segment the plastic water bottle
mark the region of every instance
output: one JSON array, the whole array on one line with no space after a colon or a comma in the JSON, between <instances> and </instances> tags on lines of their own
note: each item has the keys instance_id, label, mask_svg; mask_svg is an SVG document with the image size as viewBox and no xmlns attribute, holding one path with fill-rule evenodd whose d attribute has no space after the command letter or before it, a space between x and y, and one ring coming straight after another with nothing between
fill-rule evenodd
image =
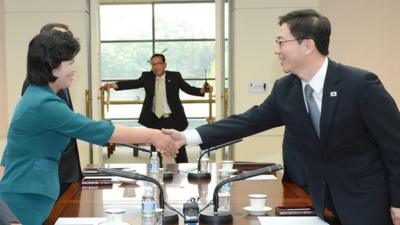
<instances>
[{"instance_id":1,"label":"plastic water bottle","mask_svg":"<svg viewBox=\"0 0 400 225\"><path fill-rule=\"evenodd\" d=\"M150 215L146 214L143 214L142 217L142 221L141 225L155 225L156 221L156 220L155 216Z\"/></svg>"},{"instance_id":2,"label":"plastic water bottle","mask_svg":"<svg viewBox=\"0 0 400 225\"><path fill-rule=\"evenodd\" d=\"M208 169L209 161L208 153L206 153L200 160L200 172L203 173L208 173Z\"/></svg>"},{"instance_id":3,"label":"plastic water bottle","mask_svg":"<svg viewBox=\"0 0 400 225\"><path fill-rule=\"evenodd\" d=\"M230 193L231 191L231 187L232 183L228 183L224 185L223 185L220 190L219 193ZM221 181L228 179L230 176L231 175L227 172L223 171L221 171L221 173L220 177Z\"/></svg>"},{"instance_id":4,"label":"plastic water bottle","mask_svg":"<svg viewBox=\"0 0 400 225\"><path fill-rule=\"evenodd\" d=\"M148 186L146 187L145 188L145 192L142 198L142 213L143 215L148 217L155 216L156 202L154 197L153 188L154 187Z\"/></svg>"},{"instance_id":5,"label":"plastic water bottle","mask_svg":"<svg viewBox=\"0 0 400 225\"><path fill-rule=\"evenodd\" d=\"M151 156L149 164L149 170L150 176L158 181L159 181L160 178L159 177L160 162L158 157L158 153L155 151L154 150L151 154Z\"/></svg>"}]
</instances>

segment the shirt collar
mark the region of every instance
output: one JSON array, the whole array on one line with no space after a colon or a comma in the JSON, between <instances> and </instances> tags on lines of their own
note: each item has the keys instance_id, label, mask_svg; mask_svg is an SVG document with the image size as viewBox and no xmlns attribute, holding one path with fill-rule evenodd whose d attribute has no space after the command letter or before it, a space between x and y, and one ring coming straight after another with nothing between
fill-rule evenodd
<instances>
[{"instance_id":1,"label":"shirt collar","mask_svg":"<svg viewBox=\"0 0 400 225\"><path fill-rule=\"evenodd\" d=\"M308 83L302 80L302 86L304 91L304 88L307 83L308 84L312 87L313 91L317 94L321 94L323 88L326 75L327 71L328 63L328 59L326 56L324 62L320 68L310 81Z\"/></svg>"},{"instance_id":2,"label":"shirt collar","mask_svg":"<svg viewBox=\"0 0 400 225\"><path fill-rule=\"evenodd\" d=\"M164 74L160 76L156 76L157 80L164 80L166 76L166 75L165 71Z\"/></svg>"}]
</instances>

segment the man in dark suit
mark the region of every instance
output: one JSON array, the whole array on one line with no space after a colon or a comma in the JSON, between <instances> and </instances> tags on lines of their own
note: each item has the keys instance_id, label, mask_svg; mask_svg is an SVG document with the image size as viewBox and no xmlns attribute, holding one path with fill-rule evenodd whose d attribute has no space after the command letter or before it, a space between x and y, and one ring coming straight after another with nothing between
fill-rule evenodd
<instances>
[{"instance_id":1,"label":"man in dark suit","mask_svg":"<svg viewBox=\"0 0 400 225\"><path fill-rule=\"evenodd\" d=\"M164 128L172 128L181 131L185 130L188 125L187 119L179 95L180 90L192 95L201 96L213 88L211 86L198 88L191 86L184 80L179 72L167 71L166 70L167 63L163 54L154 54L151 58L152 71L144 72L138 79L134 80L119 81L114 83L107 83L100 88L103 89L112 88L116 90L122 90L144 88L146 93L139 119L139 123L147 127L159 129ZM184 145L182 146L179 151L175 159L176 163L187 163L188 159ZM162 159L160 154L159 155L161 164L162 166ZM151 149L155 150L153 145Z\"/></svg>"},{"instance_id":2,"label":"man in dark suit","mask_svg":"<svg viewBox=\"0 0 400 225\"><path fill-rule=\"evenodd\" d=\"M83 177L82 175L79 156L78 148L77 143L75 138L71 138L70 142L62 154L60 160L59 167L60 189L60 197L68 188L71 184L79 180ZM59 23L49 23L42 27L40 31L41 32L49 31L53 29L54 30L58 30L62 32L68 32L72 34L67 25ZM73 107L70 94L68 88L58 91L57 95L66 102L69 107L73 110ZM21 95L23 95L25 91L29 84L26 79L23 84Z\"/></svg>"},{"instance_id":3,"label":"man in dark suit","mask_svg":"<svg viewBox=\"0 0 400 225\"><path fill-rule=\"evenodd\" d=\"M250 108L247 112L221 120L213 124L202 126L194 130L188 130L183 133L172 130L163 131L175 139L177 147L183 144L194 145L200 144L203 149L283 125L293 136L306 168L308 187L317 215L324 219L324 208L330 208L343 225L400 225L400 113L394 101L376 75L364 70L339 64L328 58L330 31L330 21L311 8L291 12L281 17L279 23L280 27L278 36L276 41L278 45L275 52L280 60L284 72L289 74L276 81L270 95L261 105Z\"/></svg>"}]
</instances>

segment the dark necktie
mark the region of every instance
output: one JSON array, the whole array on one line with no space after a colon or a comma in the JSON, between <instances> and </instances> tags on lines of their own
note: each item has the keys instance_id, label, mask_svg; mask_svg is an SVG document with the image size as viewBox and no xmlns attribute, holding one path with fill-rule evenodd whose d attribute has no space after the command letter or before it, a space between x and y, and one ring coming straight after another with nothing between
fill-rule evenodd
<instances>
[{"instance_id":1,"label":"dark necktie","mask_svg":"<svg viewBox=\"0 0 400 225\"><path fill-rule=\"evenodd\" d=\"M306 99L308 108L308 110L313 126L319 138L320 136L320 112L317 105L315 100L312 95L314 91L313 91L312 87L308 84L307 84L304 89Z\"/></svg>"}]
</instances>

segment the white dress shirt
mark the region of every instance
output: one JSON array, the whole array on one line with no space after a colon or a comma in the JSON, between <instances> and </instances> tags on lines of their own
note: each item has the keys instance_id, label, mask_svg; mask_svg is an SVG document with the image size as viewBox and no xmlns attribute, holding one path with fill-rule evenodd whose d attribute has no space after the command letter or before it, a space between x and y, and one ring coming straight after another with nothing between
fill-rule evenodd
<instances>
[{"instance_id":1,"label":"white dress shirt","mask_svg":"<svg viewBox=\"0 0 400 225\"><path fill-rule=\"evenodd\" d=\"M323 94L323 88L325 80L328 64L328 58L326 57L323 64L317 72L313 77L308 83L302 80L301 79L303 93L304 103L308 102L306 101L304 89L307 84L309 84L313 90L313 97L316 102L318 108L321 113L322 100ZM308 113L308 107L305 103L307 111Z\"/></svg>"},{"instance_id":2,"label":"white dress shirt","mask_svg":"<svg viewBox=\"0 0 400 225\"><path fill-rule=\"evenodd\" d=\"M328 58L326 57L323 64L322 65L318 71L308 83L302 80L302 86L304 102L307 103L306 102L304 90L306 84L309 84L312 88L314 92L313 93L314 100L315 100L320 112L321 112L322 101L323 93L323 88L325 80L328 64ZM196 129L191 129L183 132L186 138L186 141L188 146L196 146L202 144L203 142L200 135L197 131ZM305 105L308 113L308 108L306 103Z\"/></svg>"},{"instance_id":3,"label":"white dress shirt","mask_svg":"<svg viewBox=\"0 0 400 225\"><path fill-rule=\"evenodd\" d=\"M167 96L165 95L163 99L164 113L165 114L171 114L172 112L168 104L167 100ZM165 73L161 76L156 76L155 89L156 90L158 82L164 82L164 86L166 85L165 82L166 82L165 80L166 76ZM154 98L153 101L152 110L155 114L155 109L156 99ZM165 89L166 91L166 86Z\"/></svg>"}]
</instances>

